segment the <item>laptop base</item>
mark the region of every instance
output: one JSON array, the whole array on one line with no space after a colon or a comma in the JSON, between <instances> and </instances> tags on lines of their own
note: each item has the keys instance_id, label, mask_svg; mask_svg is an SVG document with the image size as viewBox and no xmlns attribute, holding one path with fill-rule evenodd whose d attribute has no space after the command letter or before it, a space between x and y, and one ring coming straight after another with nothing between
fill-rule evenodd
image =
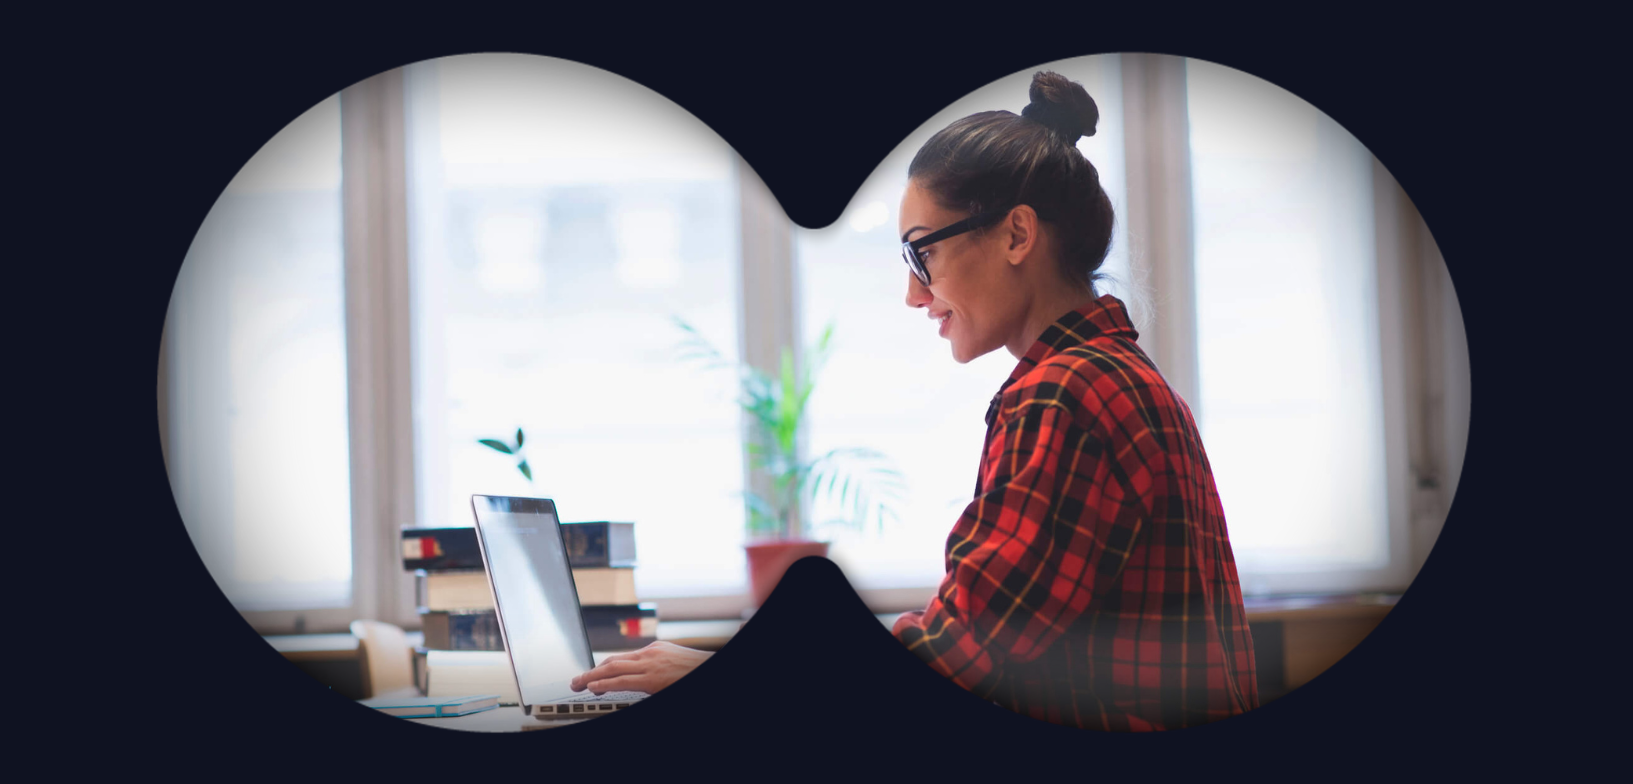
<instances>
[{"instance_id":1,"label":"laptop base","mask_svg":"<svg viewBox=\"0 0 1633 784\"><path fill-rule=\"evenodd\" d=\"M587 718L612 712L625 708L650 695L641 692L623 691L621 692L610 692L597 696L587 696L572 700L531 706L530 714L536 719L545 721L554 720Z\"/></svg>"}]
</instances>

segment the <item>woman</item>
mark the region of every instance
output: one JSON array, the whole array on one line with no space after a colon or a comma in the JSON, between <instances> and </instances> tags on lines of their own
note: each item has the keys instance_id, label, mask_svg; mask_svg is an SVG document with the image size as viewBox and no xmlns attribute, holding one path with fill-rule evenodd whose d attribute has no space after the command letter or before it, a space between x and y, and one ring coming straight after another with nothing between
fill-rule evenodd
<instances>
[{"instance_id":1,"label":"woman","mask_svg":"<svg viewBox=\"0 0 1633 784\"><path fill-rule=\"evenodd\" d=\"M1139 346L1122 302L1093 290L1112 237L1113 211L1092 164L1075 148L1078 138L1095 133L1098 110L1083 88L1056 73L1037 73L1023 114L984 112L961 119L934 135L913 158L900 211L904 257L910 269L906 305L925 309L961 364L1003 347L1020 361L985 413L988 426L976 493L949 535L945 555L947 574L927 608L900 616L892 633L933 668L978 695L1045 721L1106 730L1156 730L1198 725L1242 712L1258 705L1252 646L1222 510L1192 415ZM707 655L670 645L614 658L574 682L592 689L663 688Z\"/></svg>"}]
</instances>

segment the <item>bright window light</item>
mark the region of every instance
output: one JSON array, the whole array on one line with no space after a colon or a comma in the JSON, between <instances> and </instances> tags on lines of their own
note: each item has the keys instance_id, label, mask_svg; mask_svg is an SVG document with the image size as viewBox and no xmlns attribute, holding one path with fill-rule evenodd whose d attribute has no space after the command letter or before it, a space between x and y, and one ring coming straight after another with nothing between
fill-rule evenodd
<instances>
[{"instance_id":1,"label":"bright window light","mask_svg":"<svg viewBox=\"0 0 1633 784\"><path fill-rule=\"evenodd\" d=\"M351 511L340 199L340 109L337 95L304 113L265 145L239 172L209 213L189 249L176 283L167 319L168 406L167 466L181 517L206 566L229 599L241 611L290 610L348 606L351 602Z\"/></svg>"},{"instance_id":2,"label":"bright window light","mask_svg":"<svg viewBox=\"0 0 1633 784\"><path fill-rule=\"evenodd\" d=\"M1190 59L1187 74L1193 185L1201 427L1246 589L1252 592L1276 573L1386 567L1388 543L1376 259L1372 207L1372 156L1354 137L1314 107L1270 83L1229 68Z\"/></svg>"},{"instance_id":3,"label":"bright window light","mask_svg":"<svg viewBox=\"0 0 1633 784\"><path fill-rule=\"evenodd\" d=\"M417 479L421 525L471 526L470 494L551 496L567 521L634 521L638 548L637 589L643 599L744 592L741 422L730 374L704 371L678 357L677 315L696 327L730 358L737 357L737 205L732 150L701 122L658 94L602 70L550 58L514 55L450 57L407 68ZM515 460L478 444L479 438L510 438L522 427L533 483L518 472Z\"/></svg>"},{"instance_id":4,"label":"bright window light","mask_svg":"<svg viewBox=\"0 0 1633 784\"><path fill-rule=\"evenodd\" d=\"M924 312L904 306L909 272L901 258L897 215L911 157L930 136L953 121L979 111L1005 109L1018 113L1025 106L1033 68L977 90L928 120L902 143L865 183L840 222L819 231L796 231L805 341L813 342L830 320L835 326L834 351L811 399L809 452L815 456L840 447L868 447L887 455L905 475L907 490L900 507L901 520L882 531L830 528L833 558L860 588L923 588L936 586L943 574L945 539L974 492L986 426L984 418L989 401L1018 361L1002 349L961 366ZM1117 56L1092 56L1043 65L1082 84L1098 104L1102 116L1096 136L1081 139L1078 146L1096 166L1116 210L1124 204L1121 79ZM1126 239L1119 220L1111 254L1103 268L1117 279L1104 288L1123 297L1127 280ZM831 505L818 504L813 519L826 520L840 515Z\"/></svg>"}]
</instances>

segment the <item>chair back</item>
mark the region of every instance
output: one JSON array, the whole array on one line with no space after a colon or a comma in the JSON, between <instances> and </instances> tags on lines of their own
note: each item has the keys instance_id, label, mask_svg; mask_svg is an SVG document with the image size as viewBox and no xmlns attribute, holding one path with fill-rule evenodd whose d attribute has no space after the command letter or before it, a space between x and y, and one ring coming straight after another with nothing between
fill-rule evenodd
<instances>
[{"instance_id":1,"label":"chair back","mask_svg":"<svg viewBox=\"0 0 1633 784\"><path fill-rule=\"evenodd\" d=\"M363 690L368 698L413 688L413 652L402 629L392 624L370 620L355 620L350 625L350 631L359 639Z\"/></svg>"}]
</instances>

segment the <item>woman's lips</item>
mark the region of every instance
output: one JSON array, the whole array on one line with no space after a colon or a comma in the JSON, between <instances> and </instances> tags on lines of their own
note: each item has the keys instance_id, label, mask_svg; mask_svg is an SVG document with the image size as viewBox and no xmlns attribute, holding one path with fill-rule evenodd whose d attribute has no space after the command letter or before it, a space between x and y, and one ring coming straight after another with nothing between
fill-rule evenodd
<instances>
[{"instance_id":1,"label":"woman's lips","mask_svg":"<svg viewBox=\"0 0 1633 784\"><path fill-rule=\"evenodd\" d=\"M938 335L942 337L946 337L952 315L949 311L940 318L940 326L938 330Z\"/></svg>"}]
</instances>

